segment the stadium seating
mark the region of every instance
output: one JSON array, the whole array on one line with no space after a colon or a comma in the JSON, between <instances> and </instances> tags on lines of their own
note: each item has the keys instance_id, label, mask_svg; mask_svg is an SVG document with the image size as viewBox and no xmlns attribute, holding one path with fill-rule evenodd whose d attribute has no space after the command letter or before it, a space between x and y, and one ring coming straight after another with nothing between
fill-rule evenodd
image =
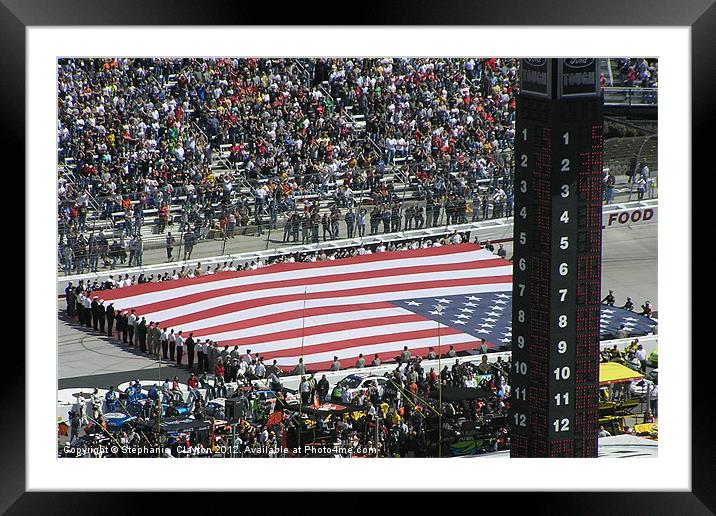
<instances>
[{"instance_id":1,"label":"stadium seating","mask_svg":"<svg viewBox=\"0 0 716 516\"><path fill-rule=\"evenodd\" d=\"M472 61L480 73L468 71L466 62L419 59L414 60L328 59L259 60L211 60L209 67L222 80L210 79L205 85L219 89L206 92L206 103L184 103L179 124L172 114L172 102L180 103L190 89L184 84L207 68L206 60L125 60L64 60L60 68L68 77L79 69L102 84L104 75L116 67L123 67L143 82L156 107L161 104L164 113L158 113L160 132L179 126L178 143L198 142L190 162L206 169L201 178L232 176L230 205L242 202L250 209L249 235L254 231L256 191L277 175L247 171L247 161L234 152L238 142L251 143L252 139L267 136L260 133L229 137L217 133L208 119L221 116L223 106L211 100L212 95L222 101L237 97L229 80L237 80L232 67L253 66L250 76L254 85L272 82L292 94L310 95L340 136L335 140L339 148L348 145L350 149L337 159L338 166L326 184L307 194L295 189L288 194L296 199L296 210L302 210L306 201L318 202L321 212L326 212L344 183L343 175L354 153L370 154L370 168L375 170L377 160L384 159L382 181L389 185L394 198L407 202L423 199L425 191L438 176L445 177L448 189L467 183L469 196L491 194L500 186L507 188L512 155L511 140L504 131L515 123L506 111L516 77L514 60L482 59ZM386 120L377 134L366 118L369 112L394 113L396 101L407 106L406 116L416 116L417 106L435 106L436 112L442 109L441 104L422 100L417 92L410 96L399 90L394 96L380 91L372 99L372 108L359 100L356 90L368 89L368 82L381 80L393 66L400 72L393 82L403 88L402 77L414 77L417 82L436 76L464 98L454 104L451 114L432 113L432 125L461 128L448 120L450 116L472 117L475 112L464 109L471 105L490 107L492 113L476 126L483 136L479 148L485 143L493 144L491 150L473 151L474 136L461 136L450 140L452 152L433 147L434 170L427 174L429 183L420 177L426 163L419 139L406 138L408 153L391 155L386 148L383 128L400 127L400 121ZM62 132L58 149L59 177L63 180L67 194L60 215L67 218L68 205L89 185L86 202L85 232L103 230L108 237L118 237L122 232L125 214L117 203L110 211L81 166L100 166L107 158L102 149L102 134L99 138L90 130L94 138L91 157L73 148L75 140ZM608 140L604 162L618 174L633 154L646 157L652 171L656 170L656 139ZM157 206L144 206L141 233L146 246L162 242ZM71 124L78 104L83 105L82 94L72 96L62 79L58 98L63 100L61 122ZM169 205L169 221L175 226L180 223L187 196L178 185ZM468 174L464 163L479 156L485 157L497 166L481 176ZM214 224L202 234L207 237L219 234L218 221L227 207L216 199L212 202ZM367 206L373 202L374 188L353 188L355 204ZM159 148L132 147L132 143L125 146L120 156L110 156L110 160L124 159L132 149L159 155ZM148 191L128 192L122 192L132 211ZM265 202L258 217L264 225L269 222L270 215ZM601 62L602 69L614 75L615 60ZM219 126L220 132L230 122L225 116ZM80 135L87 133L85 128L73 128ZM297 177L290 172L286 178L289 183ZM281 225L284 215L279 214L277 222ZM268 92L270 88L260 86L259 91ZM300 86L288 88L286 81ZM109 97L113 91L101 91ZM167 180L174 182L171 171Z\"/></svg>"}]
</instances>

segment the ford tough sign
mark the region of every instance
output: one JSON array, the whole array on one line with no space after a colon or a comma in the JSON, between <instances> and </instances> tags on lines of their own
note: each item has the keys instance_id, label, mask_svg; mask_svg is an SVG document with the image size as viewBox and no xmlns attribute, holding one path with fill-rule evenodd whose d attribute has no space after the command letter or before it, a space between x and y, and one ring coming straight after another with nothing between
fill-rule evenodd
<instances>
[{"instance_id":1,"label":"ford tough sign","mask_svg":"<svg viewBox=\"0 0 716 516\"><path fill-rule=\"evenodd\" d=\"M544 97L550 97L552 89L552 79L551 75L552 65L552 59L542 58L526 58L521 60L521 92Z\"/></svg>"},{"instance_id":2,"label":"ford tough sign","mask_svg":"<svg viewBox=\"0 0 716 516\"><path fill-rule=\"evenodd\" d=\"M560 97L595 96L599 94L599 83L598 60L593 58L565 58L558 61L559 72L558 76L559 84L558 89Z\"/></svg>"}]
</instances>

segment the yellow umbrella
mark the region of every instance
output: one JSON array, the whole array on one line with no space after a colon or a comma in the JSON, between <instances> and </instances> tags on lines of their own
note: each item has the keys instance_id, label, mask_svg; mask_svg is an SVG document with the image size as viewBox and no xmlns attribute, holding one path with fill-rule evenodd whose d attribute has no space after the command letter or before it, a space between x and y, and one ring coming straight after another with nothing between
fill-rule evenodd
<instances>
[{"instance_id":1,"label":"yellow umbrella","mask_svg":"<svg viewBox=\"0 0 716 516\"><path fill-rule=\"evenodd\" d=\"M644 375L634 370L615 362L608 362L604 363L600 363L599 381L600 385L604 385L612 383L618 383L638 380L644 378Z\"/></svg>"}]
</instances>

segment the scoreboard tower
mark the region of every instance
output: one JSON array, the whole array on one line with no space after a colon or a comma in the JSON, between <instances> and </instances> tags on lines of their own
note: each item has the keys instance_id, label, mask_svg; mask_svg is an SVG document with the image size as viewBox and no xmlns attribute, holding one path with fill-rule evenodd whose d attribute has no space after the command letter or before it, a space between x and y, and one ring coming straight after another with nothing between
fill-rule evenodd
<instances>
[{"instance_id":1,"label":"scoreboard tower","mask_svg":"<svg viewBox=\"0 0 716 516\"><path fill-rule=\"evenodd\" d=\"M511 399L511 457L597 457L601 263L603 136L603 99L600 92L598 59L551 59L521 59L515 142L515 211L514 230Z\"/></svg>"}]
</instances>

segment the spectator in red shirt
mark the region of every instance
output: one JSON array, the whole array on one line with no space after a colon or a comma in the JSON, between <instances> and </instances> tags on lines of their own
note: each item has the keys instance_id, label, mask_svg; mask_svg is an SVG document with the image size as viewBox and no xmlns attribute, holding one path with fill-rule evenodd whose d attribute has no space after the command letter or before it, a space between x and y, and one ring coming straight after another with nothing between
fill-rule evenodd
<instances>
[{"instance_id":1,"label":"spectator in red shirt","mask_svg":"<svg viewBox=\"0 0 716 516\"><path fill-rule=\"evenodd\" d=\"M188 387L191 389L195 389L198 385L198 380L193 372L187 382Z\"/></svg>"}]
</instances>

